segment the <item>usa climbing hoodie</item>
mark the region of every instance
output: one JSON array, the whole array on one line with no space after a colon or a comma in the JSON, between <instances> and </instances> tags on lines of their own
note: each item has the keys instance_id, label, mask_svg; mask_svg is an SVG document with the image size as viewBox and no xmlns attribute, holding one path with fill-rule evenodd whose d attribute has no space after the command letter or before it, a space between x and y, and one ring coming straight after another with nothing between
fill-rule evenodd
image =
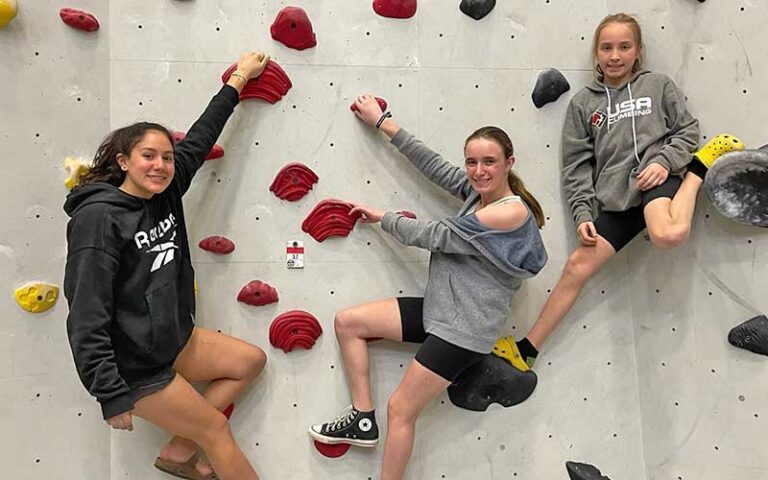
<instances>
[{"instance_id":1,"label":"usa climbing hoodie","mask_svg":"<svg viewBox=\"0 0 768 480\"><path fill-rule=\"evenodd\" d=\"M424 221L411 219L397 213L387 212L381 222L382 228L403 244L431 250L428 280L424 297L423 318L425 331L455 345L481 353L489 353L507 320L512 299L522 284L522 280L536 275L547 262L547 254L534 217L530 211L522 225L510 230L494 230L482 224L470 210L480 199L480 195L472 188L464 170L449 163L405 130L401 129L390 141L415 166L434 183L464 201L456 216L437 221Z\"/></svg>"},{"instance_id":2,"label":"usa climbing hoodie","mask_svg":"<svg viewBox=\"0 0 768 480\"><path fill-rule=\"evenodd\" d=\"M133 389L166 379L172 374L171 365L191 334L195 315L194 282L182 203L182 197L238 102L237 90L225 85L174 149L175 174L167 190L146 199L133 196L108 183L90 183L75 189L66 199L64 209L71 218L67 227L68 249L63 290L69 305L67 331L77 371L86 389L101 403L104 419L132 409L135 400Z\"/></svg>"},{"instance_id":3,"label":"usa climbing hoodie","mask_svg":"<svg viewBox=\"0 0 768 480\"><path fill-rule=\"evenodd\" d=\"M662 74L640 70L625 84L617 88L611 87L596 79L573 97L568 107L562 135L562 180L564 193L576 225L588 221L593 221L600 211L625 211L641 203L641 193L636 186L637 174L651 163L658 163L675 175L683 174L699 143L699 123L687 110L685 97L670 78Z\"/></svg>"}]
</instances>

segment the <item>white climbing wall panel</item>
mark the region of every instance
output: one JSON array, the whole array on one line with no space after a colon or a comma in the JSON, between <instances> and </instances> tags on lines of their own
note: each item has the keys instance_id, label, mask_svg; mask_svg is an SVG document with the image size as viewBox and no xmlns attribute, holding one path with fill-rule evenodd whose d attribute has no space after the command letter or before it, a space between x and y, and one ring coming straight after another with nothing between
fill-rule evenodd
<instances>
[{"instance_id":1,"label":"white climbing wall panel","mask_svg":"<svg viewBox=\"0 0 768 480\"><path fill-rule=\"evenodd\" d=\"M65 334L66 302L36 316L23 311L13 302L12 289L31 280L61 285L64 265L63 160L66 156L90 157L107 131L137 120L153 120L185 132L221 84L220 75L245 49L267 50L283 67L295 85L277 105L254 101L241 103L219 140L227 155L202 167L186 200L188 224L199 288L198 323L261 345L270 358L264 374L237 404L232 420L235 436L264 479L377 479L383 448L351 451L336 461L318 455L306 433L309 424L329 418L349 401L332 324L335 310L383 297L422 294L426 279L427 254L398 244L378 228L359 224L348 237L317 243L300 229L301 222L319 200L333 197L437 219L453 213L459 204L423 180L384 140L356 119L347 108L358 93L369 90L386 99L398 122L447 158L460 165L464 138L477 127L496 124L511 134L517 152L517 170L543 205L549 222L542 232L551 260L516 296L507 332L522 337L533 322L576 240L559 185L560 133L568 98L591 79L589 50L594 28L604 15L622 10L638 14L644 30L648 68L669 74L685 92L707 138L724 130L738 135L752 148L768 143L767 35L768 4L759 1L633 0L500 0L489 16L477 22L458 11L459 1L421 0L414 19L385 19L374 14L370 1L109 1L21 0L19 17L0 32L0 145L4 158L1 249L0 396L6 407L0 415L0 462L18 479L166 478L151 465L168 436L141 420L133 433L110 433L75 374ZM428 408L419 423L408 479L566 479L565 460L593 463L614 480L768 479L766 359L727 345L728 329L768 308L768 237L765 230L738 225L721 217L701 194L690 242L673 252L659 252L639 236L593 279L538 361L539 389L520 406L477 413L456 409L444 394ZM285 353L268 345L268 326L275 315L296 308L311 311L325 329L313 350ZM417 347L381 342L372 346L373 382L380 426L386 429L386 403ZM286 4L305 8L313 24L319 45L298 53L270 39L269 24ZM295 160L309 165L321 178L307 196L293 204L276 199L267 189L280 167ZM563 72L573 88L559 100L536 110L529 97L539 72L552 66ZM277 287L281 301L265 307L249 307L234 301L240 287L255 278ZM97 15L103 28L93 35L72 30L59 21L58 9L65 6L85 9ZM208 235L226 235L238 246L233 254L219 258L196 248L196 242ZM306 269L285 269L285 242L304 240Z\"/></svg>"}]
</instances>

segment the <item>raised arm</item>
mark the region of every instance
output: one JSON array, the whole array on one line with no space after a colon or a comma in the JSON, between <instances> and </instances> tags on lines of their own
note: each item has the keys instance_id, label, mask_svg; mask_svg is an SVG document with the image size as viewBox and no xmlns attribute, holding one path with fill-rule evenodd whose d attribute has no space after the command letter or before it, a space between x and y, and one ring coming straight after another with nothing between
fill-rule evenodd
<instances>
[{"instance_id":1,"label":"raised arm","mask_svg":"<svg viewBox=\"0 0 768 480\"><path fill-rule=\"evenodd\" d=\"M427 147L423 143L397 124L391 117L384 117L380 107L374 96L365 94L360 96L355 102L358 108L355 114L367 124L378 128L391 139L391 143L417 168L431 181L455 196L463 200L471 193L471 188L464 170L446 161L438 154Z\"/></svg>"},{"instance_id":2,"label":"raised arm","mask_svg":"<svg viewBox=\"0 0 768 480\"><path fill-rule=\"evenodd\" d=\"M178 184L182 194L186 192L194 175L204 162L205 158L215 143L239 101L239 94L249 79L258 77L263 71L269 61L269 56L263 53L249 52L241 56L236 69L231 75L227 82L211 100L202 115L190 128L185 138L175 146L175 167L176 171L174 180Z\"/></svg>"}]
</instances>

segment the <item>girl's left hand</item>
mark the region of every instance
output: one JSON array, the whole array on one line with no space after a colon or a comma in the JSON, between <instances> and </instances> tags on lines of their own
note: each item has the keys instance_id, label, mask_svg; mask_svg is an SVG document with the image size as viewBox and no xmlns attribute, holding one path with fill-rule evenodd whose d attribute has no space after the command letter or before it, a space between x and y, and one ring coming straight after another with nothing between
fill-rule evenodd
<instances>
[{"instance_id":1,"label":"girl's left hand","mask_svg":"<svg viewBox=\"0 0 768 480\"><path fill-rule=\"evenodd\" d=\"M354 204L354 206L351 210L349 214L352 215L358 214L361 215L360 221L364 223L376 223L380 222L385 212L380 210L375 209L365 206L358 204Z\"/></svg>"},{"instance_id":2,"label":"girl's left hand","mask_svg":"<svg viewBox=\"0 0 768 480\"><path fill-rule=\"evenodd\" d=\"M664 183L668 177L669 171L663 166L657 163L651 163L637 175L637 188L642 191L645 191L658 186Z\"/></svg>"}]
</instances>

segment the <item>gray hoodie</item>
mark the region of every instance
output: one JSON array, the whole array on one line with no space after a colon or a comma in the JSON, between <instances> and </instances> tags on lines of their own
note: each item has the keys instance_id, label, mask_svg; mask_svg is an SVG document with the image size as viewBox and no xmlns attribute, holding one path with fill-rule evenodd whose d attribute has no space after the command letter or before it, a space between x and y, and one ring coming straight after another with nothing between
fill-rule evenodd
<instances>
[{"instance_id":1,"label":"gray hoodie","mask_svg":"<svg viewBox=\"0 0 768 480\"><path fill-rule=\"evenodd\" d=\"M387 212L381 221L382 228L403 244L431 250L428 282L424 297L423 318L425 331L455 345L482 353L489 353L500 334L508 316L513 295L521 287L522 279L534 276L546 264L547 256L534 216L530 212L522 225L512 230L494 230L483 225L474 213L467 214L471 207L480 200L479 194L473 190L464 171L446 161L402 128L392 139L392 143L430 180L465 202L456 216L439 221L424 221L411 219L393 212Z\"/></svg>"},{"instance_id":2,"label":"gray hoodie","mask_svg":"<svg viewBox=\"0 0 768 480\"><path fill-rule=\"evenodd\" d=\"M564 193L576 225L593 220L600 211L625 211L641 203L641 193L636 186L637 174L651 163L658 163L675 175L682 175L699 143L699 122L688 112L684 95L666 75L640 70L625 84L616 89L596 80L573 96L568 108L562 135L562 178Z\"/></svg>"}]
</instances>

